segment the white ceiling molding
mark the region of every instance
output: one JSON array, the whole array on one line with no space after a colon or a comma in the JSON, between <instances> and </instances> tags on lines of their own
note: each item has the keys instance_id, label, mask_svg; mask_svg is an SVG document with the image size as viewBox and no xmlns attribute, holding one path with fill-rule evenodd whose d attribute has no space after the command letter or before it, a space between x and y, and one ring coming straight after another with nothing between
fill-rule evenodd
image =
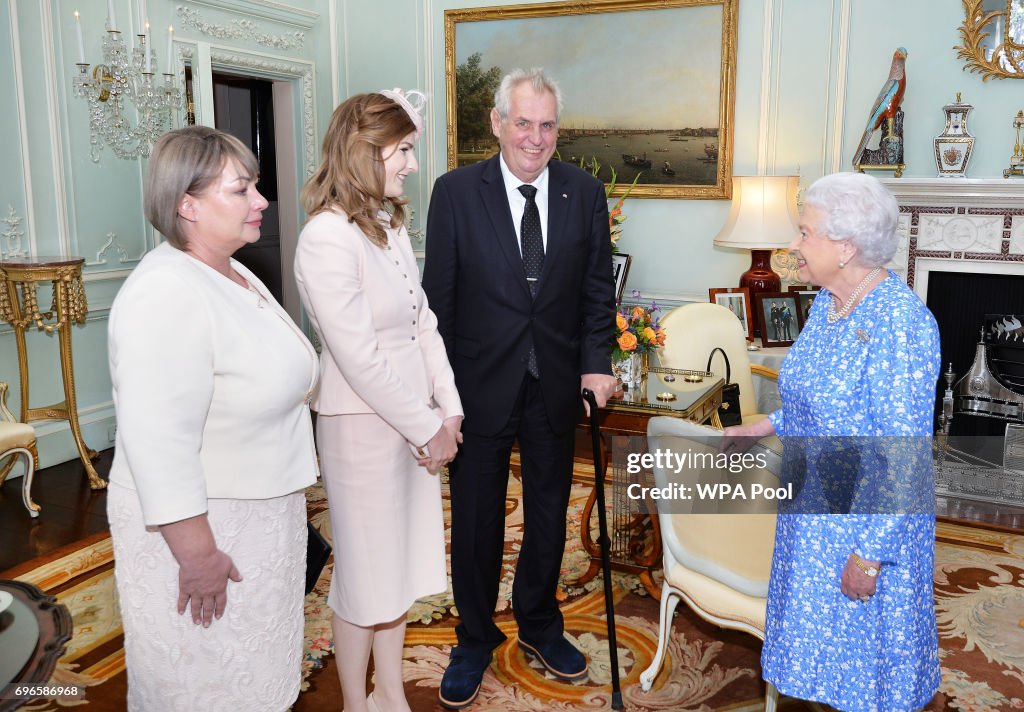
<instances>
[{"instance_id":1,"label":"white ceiling molding","mask_svg":"<svg viewBox=\"0 0 1024 712\"><path fill-rule=\"evenodd\" d=\"M200 5L242 15L246 17L253 17L293 26L308 30L315 26L320 16L317 12L300 8L271 0L187 0L192 4Z\"/></svg>"},{"instance_id":2,"label":"white ceiling molding","mask_svg":"<svg viewBox=\"0 0 1024 712\"><path fill-rule=\"evenodd\" d=\"M204 35L220 39L249 40L261 45L283 50L300 49L304 46L305 32L297 31L280 35L274 35L263 32L259 26L254 21L247 19L235 19L226 24L220 25L205 22L201 17L199 12L195 9L179 5L176 10L177 14L184 26L195 30Z\"/></svg>"}]
</instances>

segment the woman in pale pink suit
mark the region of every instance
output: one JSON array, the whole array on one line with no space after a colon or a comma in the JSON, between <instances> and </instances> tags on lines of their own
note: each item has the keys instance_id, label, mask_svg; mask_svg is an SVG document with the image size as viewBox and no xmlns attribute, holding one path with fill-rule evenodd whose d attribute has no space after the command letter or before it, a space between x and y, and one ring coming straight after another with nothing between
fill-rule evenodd
<instances>
[{"instance_id":1,"label":"woman in pale pink suit","mask_svg":"<svg viewBox=\"0 0 1024 712\"><path fill-rule=\"evenodd\" d=\"M405 178L419 168L412 147L423 129L420 113L400 90L353 96L335 110L323 142L322 164L303 190L303 205L310 217L301 234L294 266L302 300L322 343L320 392L313 407L318 411L318 440L331 513L335 565L328 602L334 613L333 624L338 669L346 712L407 711L401 669L407 610L416 599L446 590L447 584L439 469L454 457L461 437L462 407L435 318L420 287L418 269L405 226L402 193ZM372 650L376 681L373 694L366 698L366 671Z\"/></svg>"}]
</instances>

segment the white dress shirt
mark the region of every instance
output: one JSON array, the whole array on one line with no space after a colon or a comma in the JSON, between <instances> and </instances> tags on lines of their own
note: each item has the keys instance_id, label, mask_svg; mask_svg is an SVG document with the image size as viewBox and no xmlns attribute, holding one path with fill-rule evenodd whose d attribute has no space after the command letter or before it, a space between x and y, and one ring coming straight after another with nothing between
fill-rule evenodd
<instances>
[{"instance_id":1,"label":"white dress shirt","mask_svg":"<svg viewBox=\"0 0 1024 712\"><path fill-rule=\"evenodd\" d=\"M506 189L506 193L512 216L520 252L522 254L521 224L526 204L526 199L518 189L523 185L533 185L537 190L535 200L539 212L545 255L547 251L548 227L548 178L549 172L547 166L533 183L524 183L511 172L504 159L503 155L499 154L500 167Z\"/></svg>"}]
</instances>

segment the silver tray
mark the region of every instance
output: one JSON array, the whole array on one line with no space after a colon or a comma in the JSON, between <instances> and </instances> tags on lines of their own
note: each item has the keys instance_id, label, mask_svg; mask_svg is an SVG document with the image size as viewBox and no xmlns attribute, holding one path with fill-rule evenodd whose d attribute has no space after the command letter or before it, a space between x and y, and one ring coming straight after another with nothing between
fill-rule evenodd
<instances>
[{"instance_id":1,"label":"silver tray","mask_svg":"<svg viewBox=\"0 0 1024 712\"><path fill-rule=\"evenodd\" d=\"M0 616L0 688L16 678L31 658L36 649L39 637L39 624L33 611L16 597L7 609Z\"/></svg>"}]
</instances>

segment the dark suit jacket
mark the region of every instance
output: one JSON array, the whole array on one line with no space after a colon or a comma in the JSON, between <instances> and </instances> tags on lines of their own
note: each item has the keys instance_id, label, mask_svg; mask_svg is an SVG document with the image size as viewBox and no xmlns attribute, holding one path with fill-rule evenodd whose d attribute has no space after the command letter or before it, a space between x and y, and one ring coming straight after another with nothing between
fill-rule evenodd
<instances>
[{"instance_id":1,"label":"dark suit jacket","mask_svg":"<svg viewBox=\"0 0 1024 712\"><path fill-rule=\"evenodd\" d=\"M554 159L549 165L547 247L536 298L531 299L498 158L450 171L436 180L429 207L423 286L445 342L465 411L464 430L482 435L495 434L507 423L525 373L527 356L531 343L535 346L546 410L553 431L561 433L574 426L581 406L579 379L582 373L610 373L610 355L614 332L614 300L607 202L602 183L582 169Z\"/></svg>"}]
</instances>

